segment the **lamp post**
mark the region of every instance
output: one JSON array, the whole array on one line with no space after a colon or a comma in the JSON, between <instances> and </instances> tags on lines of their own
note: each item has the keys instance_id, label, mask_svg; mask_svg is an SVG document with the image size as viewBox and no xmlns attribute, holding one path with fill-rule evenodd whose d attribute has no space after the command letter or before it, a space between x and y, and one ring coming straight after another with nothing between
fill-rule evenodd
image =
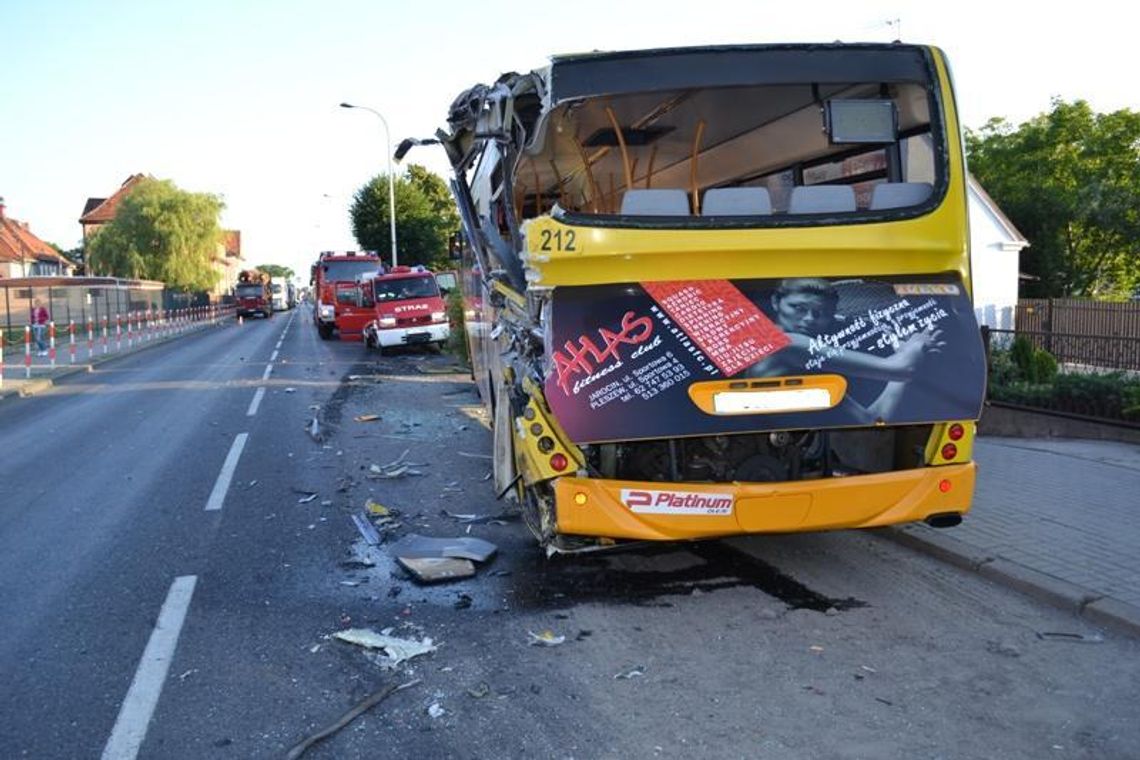
<instances>
[{"instance_id":1,"label":"lamp post","mask_svg":"<svg viewBox=\"0 0 1140 760\"><path fill-rule=\"evenodd\" d=\"M386 141L386 152L389 193L389 211L390 235L392 254L392 267L397 266L397 241L395 215L394 182L392 170L392 149L389 128L386 120L380 112L370 107L342 102L339 107L351 109L365 110L377 116L383 125Z\"/></svg>"}]
</instances>

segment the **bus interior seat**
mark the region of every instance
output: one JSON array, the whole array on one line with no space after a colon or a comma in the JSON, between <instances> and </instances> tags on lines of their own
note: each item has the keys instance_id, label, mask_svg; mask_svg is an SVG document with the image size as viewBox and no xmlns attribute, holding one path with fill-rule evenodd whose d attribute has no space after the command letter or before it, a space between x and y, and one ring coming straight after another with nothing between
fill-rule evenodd
<instances>
[{"instance_id":1,"label":"bus interior seat","mask_svg":"<svg viewBox=\"0 0 1140 760\"><path fill-rule=\"evenodd\" d=\"M873 189L869 209L874 210L896 208L921 204L931 196L933 189L931 183L921 182L905 182L901 183L883 183L876 185Z\"/></svg>"},{"instance_id":2,"label":"bus interior seat","mask_svg":"<svg viewBox=\"0 0 1140 760\"><path fill-rule=\"evenodd\" d=\"M711 188L705 192L701 211L703 215L713 216L718 215L737 216L760 215L768 215L773 212L768 189L760 187L735 187L733 188Z\"/></svg>"},{"instance_id":3,"label":"bus interior seat","mask_svg":"<svg viewBox=\"0 0 1140 760\"><path fill-rule=\"evenodd\" d=\"M690 214L688 195L685 190L677 188L667 189L631 189L626 191L622 199L621 210L621 215L662 216L686 216Z\"/></svg>"},{"instance_id":4,"label":"bus interior seat","mask_svg":"<svg viewBox=\"0 0 1140 760\"><path fill-rule=\"evenodd\" d=\"M788 214L803 214L853 212L856 210L856 201L853 187L846 185L814 185L812 186L797 186L792 189L788 210Z\"/></svg>"}]
</instances>

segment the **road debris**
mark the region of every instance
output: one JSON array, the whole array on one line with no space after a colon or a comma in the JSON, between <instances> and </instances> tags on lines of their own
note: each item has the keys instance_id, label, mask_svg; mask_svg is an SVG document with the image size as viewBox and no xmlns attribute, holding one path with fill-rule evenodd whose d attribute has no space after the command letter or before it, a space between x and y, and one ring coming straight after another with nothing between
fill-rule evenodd
<instances>
[{"instance_id":1,"label":"road debris","mask_svg":"<svg viewBox=\"0 0 1140 760\"><path fill-rule=\"evenodd\" d=\"M286 387L284 390L285 393L294 393L296 389L292 387Z\"/></svg>"},{"instance_id":2,"label":"road debris","mask_svg":"<svg viewBox=\"0 0 1140 760\"><path fill-rule=\"evenodd\" d=\"M437 702L433 702L427 709L427 713L432 719L437 719L446 714L446 710Z\"/></svg>"},{"instance_id":3,"label":"road debris","mask_svg":"<svg viewBox=\"0 0 1140 760\"><path fill-rule=\"evenodd\" d=\"M464 593L460 593L452 606L456 609L466 609L471 607L473 603L473 598L468 594Z\"/></svg>"},{"instance_id":4,"label":"road debris","mask_svg":"<svg viewBox=\"0 0 1140 760\"><path fill-rule=\"evenodd\" d=\"M300 505L301 504L308 503L313 501L317 498L318 494L314 493L311 493L297 500Z\"/></svg>"},{"instance_id":5,"label":"road debris","mask_svg":"<svg viewBox=\"0 0 1140 760\"><path fill-rule=\"evenodd\" d=\"M377 516L389 516L393 513L389 508L369 498L364 505L366 510L372 515Z\"/></svg>"},{"instance_id":6,"label":"road debris","mask_svg":"<svg viewBox=\"0 0 1140 760\"><path fill-rule=\"evenodd\" d=\"M334 638L369 649L381 649L387 654L384 664L389 667L394 667L408 660L438 650L430 637L425 637L420 641L399 638L369 629L354 628L338 631L332 634Z\"/></svg>"},{"instance_id":7,"label":"road debris","mask_svg":"<svg viewBox=\"0 0 1140 760\"><path fill-rule=\"evenodd\" d=\"M308 424L306 430L312 439L317 442L321 442L322 438L322 433L318 419L315 415Z\"/></svg>"},{"instance_id":8,"label":"road debris","mask_svg":"<svg viewBox=\"0 0 1140 760\"><path fill-rule=\"evenodd\" d=\"M459 451L457 454L464 457L471 458L477 458L490 460L493 459L492 455Z\"/></svg>"},{"instance_id":9,"label":"road debris","mask_svg":"<svg viewBox=\"0 0 1140 760\"><path fill-rule=\"evenodd\" d=\"M1082 643L1099 644L1104 642L1104 637L1098 634L1085 634L1062 632L1036 632L1037 638L1044 641L1062 641L1076 643Z\"/></svg>"},{"instance_id":10,"label":"road debris","mask_svg":"<svg viewBox=\"0 0 1140 760\"><path fill-rule=\"evenodd\" d=\"M497 551L497 546L489 541L468 536L451 538L426 537L416 534L408 534L391 547L391 552L399 558L458 558L484 562L491 558Z\"/></svg>"},{"instance_id":11,"label":"road debris","mask_svg":"<svg viewBox=\"0 0 1140 760\"><path fill-rule=\"evenodd\" d=\"M382 418L377 414L362 414L354 417L354 421L359 422L371 422L378 421Z\"/></svg>"},{"instance_id":12,"label":"road debris","mask_svg":"<svg viewBox=\"0 0 1140 760\"><path fill-rule=\"evenodd\" d=\"M413 468L427 466L427 463L417 463L405 461L410 450L406 450L395 460L384 465L374 464L370 465L368 477L372 479L389 479L407 476L420 476L425 473Z\"/></svg>"},{"instance_id":13,"label":"road debris","mask_svg":"<svg viewBox=\"0 0 1140 760\"><path fill-rule=\"evenodd\" d=\"M494 515L479 515L472 513L453 513L446 509L442 509L440 514L463 524L484 524L503 525L521 519L521 512L515 511L504 511Z\"/></svg>"},{"instance_id":14,"label":"road debris","mask_svg":"<svg viewBox=\"0 0 1140 760\"><path fill-rule=\"evenodd\" d=\"M484 682L480 682L477 686L467 689L468 695L476 699L480 699L490 694L490 688L488 684Z\"/></svg>"},{"instance_id":15,"label":"road debris","mask_svg":"<svg viewBox=\"0 0 1140 760\"><path fill-rule=\"evenodd\" d=\"M398 563L412 574L417 581L424 583L431 583L469 578L475 575L475 564L469 560L464 559L433 557L419 558L397 557Z\"/></svg>"},{"instance_id":16,"label":"road debris","mask_svg":"<svg viewBox=\"0 0 1140 760\"><path fill-rule=\"evenodd\" d=\"M286 760L297 760L312 746L318 742L332 735L346 726L357 717L370 709L394 693L422 683L420 679L415 680L399 685L394 684L366 698L346 713L334 723L326 728L308 737L292 747L286 756Z\"/></svg>"},{"instance_id":17,"label":"road debris","mask_svg":"<svg viewBox=\"0 0 1140 760\"><path fill-rule=\"evenodd\" d=\"M378 545L382 542L382 538L373 525L365 516L357 513L352 513L351 518L365 542L372 546Z\"/></svg>"},{"instance_id":18,"label":"road debris","mask_svg":"<svg viewBox=\"0 0 1140 760\"><path fill-rule=\"evenodd\" d=\"M566 636L556 635L552 630L545 630L540 633L536 633L528 631L530 637L529 644L541 646L555 646L563 644L566 640Z\"/></svg>"},{"instance_id":19,"label":"road debris","mask_svg":"<svg viewBox=\"0 0 1140 760\"><path fill-rule=\"evenodd\" d=\"M629 680L634 678L643 677L647 666L639 665L618 673L612 677L616 680Z\"/></svg>"}]
</instances>

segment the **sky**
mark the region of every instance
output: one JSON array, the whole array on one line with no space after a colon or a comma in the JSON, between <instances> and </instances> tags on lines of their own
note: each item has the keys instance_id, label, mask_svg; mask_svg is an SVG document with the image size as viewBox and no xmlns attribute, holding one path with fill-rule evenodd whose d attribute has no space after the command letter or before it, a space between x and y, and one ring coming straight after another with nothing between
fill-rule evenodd
<instances>
[{"instance_id":1,"label":"sky","mask_svg":"<svg viewBox=\"0 0 1140 760\"><path fill-rule=\"evenodd\" d=\"M1117 0L1032 6L1000 0L943 2L855 1L775 2L587 0L571 3L477 1L400 3L371 0L228 0L162 1L0 0L0 189L7 215L28 223L37 236L69 250L82 240L78 220L88 197L108 197L134 172L172 180L183 190L218 194L226 204L222 226L240 231L247 264L282 264L305 277L319 250L356 250L347 216L353 193L370 178L387 170L387 138L381 120L367 111L338 108L345 101L371 107L385 116L393 146L406 136L429 136L445 123L448 106L459 92L504 73L540 68L552 54L711 44L790 42L903 42L939 45L949 55L962 122L975 130L996 116L1017 124L1049 109L1051 98L1087 100L1096 111L1140 110L1140 89L1135 86L1135 28ZM404 158L446 176L447 164L439 147L421 147Z\"/></svg>"}]
</instances>

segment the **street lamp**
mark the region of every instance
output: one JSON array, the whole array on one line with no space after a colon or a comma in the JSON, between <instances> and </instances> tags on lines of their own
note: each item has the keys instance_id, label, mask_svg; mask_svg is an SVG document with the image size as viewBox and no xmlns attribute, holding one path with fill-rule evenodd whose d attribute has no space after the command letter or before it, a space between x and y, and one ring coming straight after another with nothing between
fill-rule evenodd
<instances>
[{"instance_id":1,"label":"street lamp","mask_svg":"<svg viewBox=\"0 0 1140 760\"><path fill-rule=\"evenodd\" d=\"M389 128L386 120L380 112L370 107L342 102L339 107L350 109L364 110L370 112L379 118L384 128L386 143L387 170L389 190L389 209L390 235L392 254L392 267L397 266L397 243L395 214L394 181L392 169L392 149Z\"/></svg>"}]
</instances>

